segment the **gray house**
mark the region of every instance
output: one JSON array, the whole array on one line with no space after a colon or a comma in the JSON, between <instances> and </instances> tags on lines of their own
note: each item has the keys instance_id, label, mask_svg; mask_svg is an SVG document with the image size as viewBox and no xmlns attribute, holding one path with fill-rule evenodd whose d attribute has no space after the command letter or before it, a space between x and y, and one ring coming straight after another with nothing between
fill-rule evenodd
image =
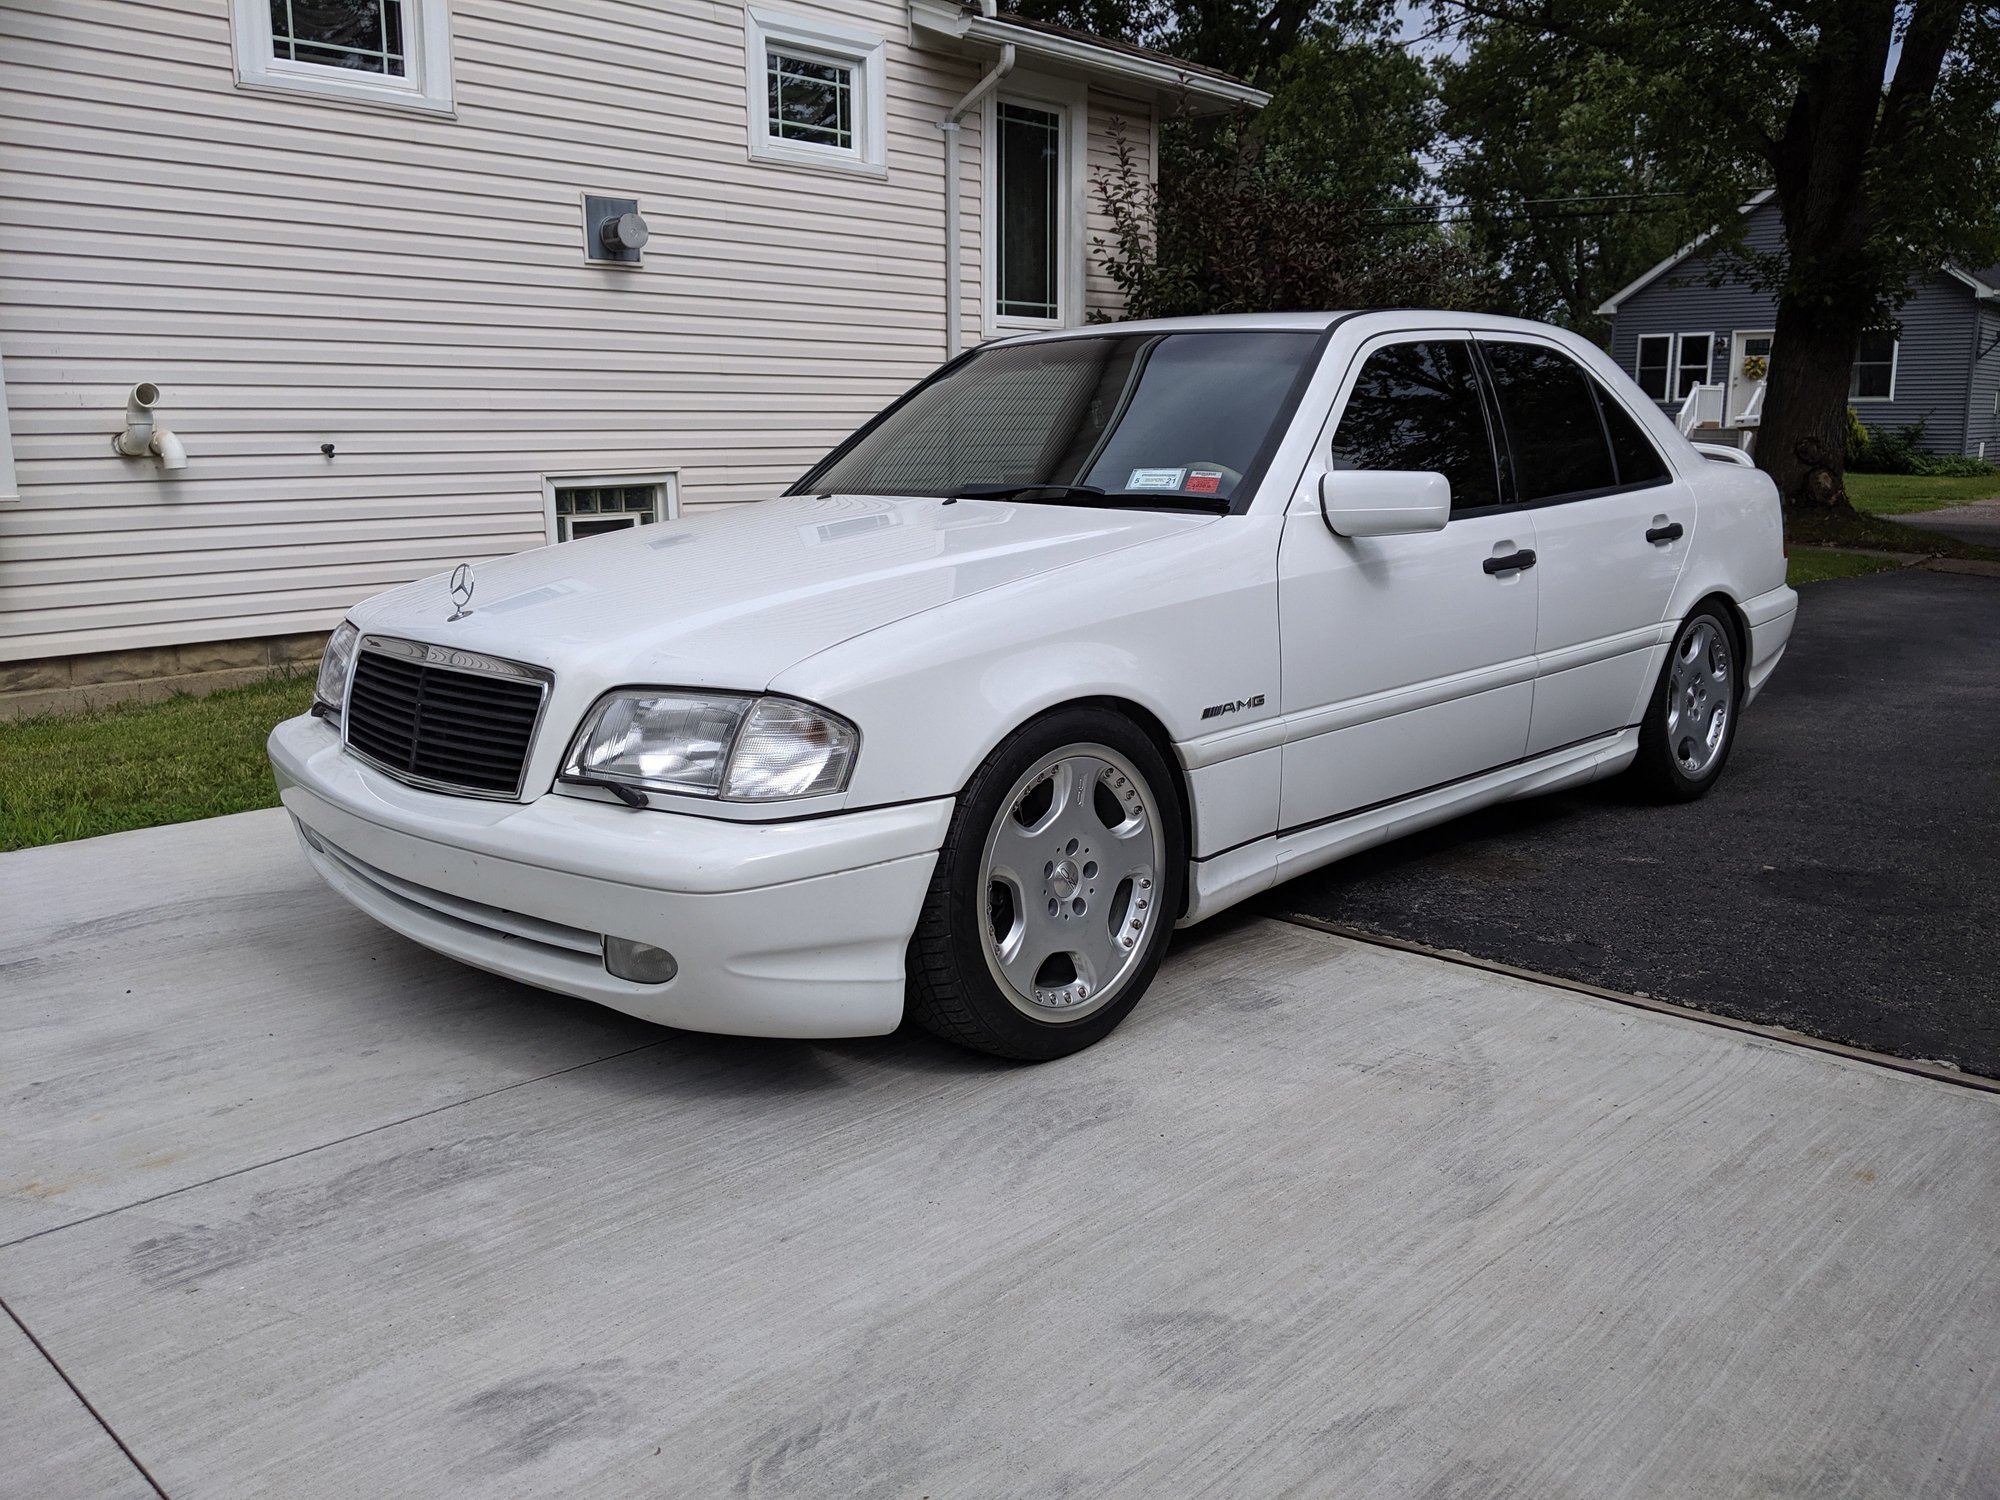
<instances>
[{"instance_id":1,"label":"gray house","mask_svg":"<svg viewBox=\"0 0 2000 1500\"><path fill-rule=\"evenodd\" d=\"M1598 310L1613 318L1610 353L1693 437L1753 446L1770 359L1776 299L1726 271L1717 285L1710 285L1718 260L1704 251L1707 235L1626 286ZM1916 288L1899 313L1900 335L1866 334L1850 378L1850 404L1865 425L1878 430L1923 423L1925 449L2000 459L2000 265L1974 273L1952 268ZM1744 204L1744 243L1752 252L1781 249L1783 232L1777 204L1768 190Z\"/></svg>"}]
</instances>

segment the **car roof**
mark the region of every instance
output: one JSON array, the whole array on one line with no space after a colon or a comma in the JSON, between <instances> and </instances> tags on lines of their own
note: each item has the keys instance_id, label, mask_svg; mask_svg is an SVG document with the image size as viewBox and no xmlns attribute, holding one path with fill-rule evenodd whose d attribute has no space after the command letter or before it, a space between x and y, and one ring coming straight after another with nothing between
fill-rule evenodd
<instances>
[{"instance_id":1,"label":"car roof","mask_svg":"<svg viewBox=\"0 0 2000 1500\"><path fill-rule=\"evenodd\" d=\"M1229 314L1098 323L1063 329L1039 330L987 341L994 344L1094 336L1108 332L1129 333L1224 331L1323 332L1346 320L1366 318L1372 321L1366 332L1379 332L1381 322L1435 328L1441 326L1486 332L1517 331L1567 339L1573 336L1556 326L1526 319L1489 314L1421 308L1400 308Z\"/></svg>"}]
</instances>

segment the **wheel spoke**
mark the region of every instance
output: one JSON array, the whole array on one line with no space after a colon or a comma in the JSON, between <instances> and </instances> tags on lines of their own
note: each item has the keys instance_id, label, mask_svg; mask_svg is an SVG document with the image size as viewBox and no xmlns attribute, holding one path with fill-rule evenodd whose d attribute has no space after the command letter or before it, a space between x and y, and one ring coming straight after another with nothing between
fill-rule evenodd
<instances>
[{"instance_id":1,"label":"wheel spoke","mask_svg":"<svg viewBox=\"0 0 2000 1500\"><path fill-rule=\"evenodd\" d=\"M1164 852L1152 790L1126 759L1097 745L1076 745L1050 757L1021 776L988 835L983 865L987 891L1004 886L1010 906L989 895L996 911L1013 913L1007 931L985 933L993 973L1018 1007L1041 1019L1066 1019L1092 1011L1115 997L1161 924L1156 883ZM1105 822L1112 800L1118 805L1114 822ZM1023 823L1022 808L1036 808L1037 815Z\"/></svg>"}]
</instances>

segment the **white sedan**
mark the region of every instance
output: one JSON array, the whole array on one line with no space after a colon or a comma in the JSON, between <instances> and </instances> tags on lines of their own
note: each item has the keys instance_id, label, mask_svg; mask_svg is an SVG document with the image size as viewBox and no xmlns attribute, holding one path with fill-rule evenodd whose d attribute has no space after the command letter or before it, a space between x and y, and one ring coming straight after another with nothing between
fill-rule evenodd
<instances>
[{"instance_id":1,"label":"white sedan","mask_svg":"<svg viewBox=\"0 0 2000 1500\"><path fill-rule=\"evenodd\" d=\"M909 1017L948 1039L1014 1058L1049 1059L1096 1042L1134 1008L1160 965L1172 931L1346 854L1483 805L1629 772L1667 801L1701 796L1721 774L1742 712L1778 662L1793 624L1776 491L1758 470L1706 460L1602 352L1568 332L1512 319L1406 311L1226 317L1101 326L986 344L934 374L839 446L781 498L533 551L394 589L357 607L329 640L312 713L278 726L269 753L310 863L342 895L391 929L472 965L678 1027L789 1038L886 1034Z\"/></svg>"}]
</instances>

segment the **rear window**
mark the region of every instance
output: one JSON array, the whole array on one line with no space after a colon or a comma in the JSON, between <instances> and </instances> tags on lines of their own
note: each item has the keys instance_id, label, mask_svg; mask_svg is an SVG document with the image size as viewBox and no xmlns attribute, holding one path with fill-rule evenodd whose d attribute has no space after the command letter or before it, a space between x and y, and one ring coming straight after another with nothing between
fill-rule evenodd
<instances>
[{"instance_id":1,"label":"rear window","mask_svg":"<svg viewBox=\"0 0 2000 1500\"><path fill-rule=\"evenodd\" d=\"M1617 473L1590 378L1571 358L1543 345L1481 341L1508 441L1520 500L1530 503L1617 487Z\"/></svg>"}]
</instances>

